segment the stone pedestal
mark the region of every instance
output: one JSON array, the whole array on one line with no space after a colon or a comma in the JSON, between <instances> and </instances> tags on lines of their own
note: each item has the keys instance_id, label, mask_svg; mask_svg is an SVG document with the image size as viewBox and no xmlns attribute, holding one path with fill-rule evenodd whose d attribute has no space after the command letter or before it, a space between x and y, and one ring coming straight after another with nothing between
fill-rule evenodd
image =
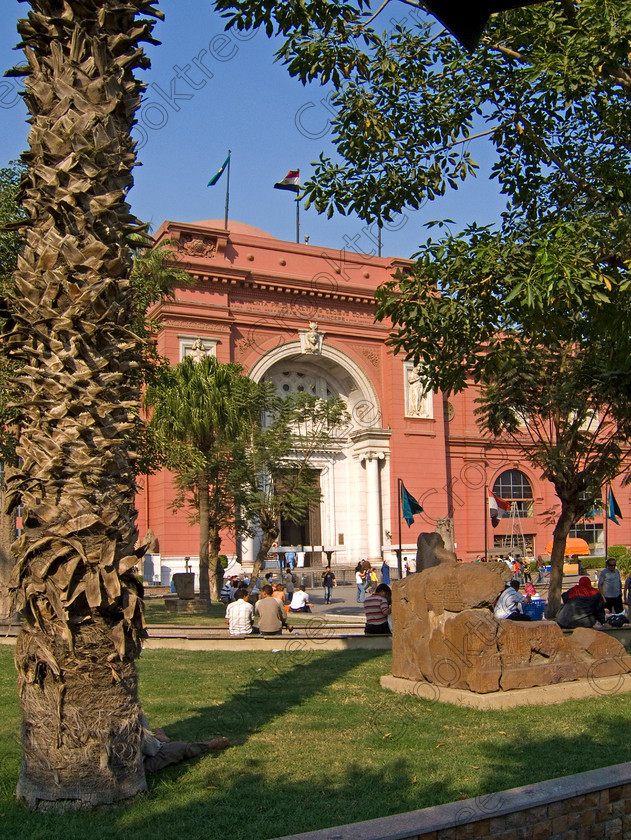
<instances>
[{"instance_id":1,"label":"stone pedestal","mask_svg":"<svg viewBox=\"0 0 631 840\"><path fill-rule=\"evenodd\" d=\"M173 582L177 594L180 599L195 599L194 583L195 575L192 573L188 573L177 573L173 575Z\"/></svg>"},{"instance_id":2,"label":"stone pedestal","mask_svg":"<svg viewBox=\"0 0 631 840\"><path fill-rule=\"evenodd\" d=\"M168 612L176 614L206 614L210 605L210 601L198 598L184 599L165 598L165 606Z\"/></svg>"},{"instance_id":3,"label":"stone pedestal","mask_svg":"<svg viewBox=\"0 0 631 840\"><path fill-rule=\"evenodd\" d=\"M393 584L392 618L393 622L392 675L411 684L425 684L452 691L482 694L520 690L584 680L593 681L631 673L631 659L620 642L600 631L580 628L567 636L555 622L542 621L520 622L494 619L493 608L496 598L503 590L507 568L505 564L465 564L444 562Z\"/></svg>"}]
</instances>

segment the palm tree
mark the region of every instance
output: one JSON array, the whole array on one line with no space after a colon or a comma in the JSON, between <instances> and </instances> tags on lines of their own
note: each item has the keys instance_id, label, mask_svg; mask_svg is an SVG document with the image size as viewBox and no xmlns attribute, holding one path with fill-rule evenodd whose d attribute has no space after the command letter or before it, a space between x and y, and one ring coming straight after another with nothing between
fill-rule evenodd
<instances>
[{"instance_id":1,"label":"palm tree","mask_svg":"<svg viewBox=\"0 0 631 840\"><path fill-rule=\"evenodd\" d=\"M139 14L162 17L148 0L29 0L32 12L17 24L29 66L14 69L14 75L26 75L25 94L31 125L21 196L26 219L23 251L15 277L16 293L10 304L14 326L6 347L16 366L16 385L22 394L20 408L19 465L7 481L9 505L23 505L23 532L13 547L17 561L10 585L25 618L15 653L22 713L23 762L16 793L33 808L48 802L97 805L130 797L146 788L141 751L141 731L135 662L145 631L139 585L132 571L136 563L135 458L129 442L137 438L139 394L143 363L143 343L131 327L137 314L131 280L130 237L141 227L125 201L136 159L130 132L144 86L134 78L134 69L150 65L138 44L151 41L152 21L137 18Z\"/></svg>"},{"instance_id":2,"label":"palm tree","mask_svg":"<svg viewBox=\"0 0 631 840\"><path fill-rule=\"evenodd\" d=\"M213 357L208 355L197 361L188 356L178 365L166 371L162 380L148 387L144 401L145 407L153 412L149 426L164 443L165 463L174 473L180 494L176 504L187 503L196 511L200 527L200 599L218 598L216 575L222 530L237 528L235 521L241 506L239 502L240 486L238 478L243 461L244 445L250 430L259 421L265 406L267 388L243 376L241 367L236 363L221 364Z\"/></svg>"}]
</instances>

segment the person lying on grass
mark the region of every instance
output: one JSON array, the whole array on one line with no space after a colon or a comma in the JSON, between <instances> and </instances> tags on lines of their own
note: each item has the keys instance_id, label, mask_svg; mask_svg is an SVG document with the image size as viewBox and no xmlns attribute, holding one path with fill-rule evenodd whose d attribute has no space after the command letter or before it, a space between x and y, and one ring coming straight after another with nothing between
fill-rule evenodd
<instances>
[{"instance_id":1,"label":"person lying on grass","mask_svg":"<svg viewBox=\"0 0 631 840\"><path fill-rule=\"evenodd\" d=\"M141 713L141 724L143 728L141 749L144 757L145 772L155 772L188 759L197 757L207 752L225 749L231 745L227 737L220 737L204 742L190 743L171 740L162 729L158 728L152 731L145 715Z\"/></svg>"}]
</instances>

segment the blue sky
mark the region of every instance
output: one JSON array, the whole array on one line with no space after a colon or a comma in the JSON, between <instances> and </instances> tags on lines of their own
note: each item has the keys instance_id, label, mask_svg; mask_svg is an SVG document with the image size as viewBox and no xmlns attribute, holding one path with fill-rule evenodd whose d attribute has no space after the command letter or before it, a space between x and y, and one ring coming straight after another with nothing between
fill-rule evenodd
<instances>
[{"instance_id":1,"label":"blue sky","mask_svg":"<svg viewBox=\"0 0 631 840\"><path fill-rule=\"evenodd\" d=\"M161 0L159 6L167 18L157 23L154 32L163 45L147 48L153 67L141 75L148 86L136 133L142 166L137 168L130 201L136 215L156 228L166 219L190 222L224 216L225 175L216 187L205 186L224 160L228 149L232 150L230 218L262 228L278 238L295 241L295 207L292 193L272 189L289 169L300 168L303 182L312 170L311 164L322 151L331 152L326 99L329 88L316 85L304 87L273 60L275 45L262 33L228 34L209 0ZM482 166L478 178L467 181L462 188L398 220L383 236L383 255L410 256L428 235L423 223L436 218L453 218L457 229L472 221L485 223L497 220L505 202L488 176L493 154L487 139L474 140L473 155ZM308 235L312 244L370 253L375 246L361 219L339 216L329 220L311 210L301 212L301 237ZM27 143L26 111L18 95L20 80L0 78L0 165L19 156ZM27 13L28 5L14 0L2 0L0 15L0 63L3 69L22 62L22 54L12 50L18 39L16 20ZM407 12L404 3L391 3L389 17L402 20Z\"/></svg>"}]
</instances>

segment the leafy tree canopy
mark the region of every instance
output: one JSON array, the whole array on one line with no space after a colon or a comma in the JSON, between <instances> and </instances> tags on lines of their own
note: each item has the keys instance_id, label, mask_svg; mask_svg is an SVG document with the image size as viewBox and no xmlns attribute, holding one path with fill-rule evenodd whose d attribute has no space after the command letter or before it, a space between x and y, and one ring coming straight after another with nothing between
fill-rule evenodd
<instances>
[{"instance_id":1,"label":"leafy tree canopy","mask_svg":"<svg viewBox=\"0 0 631 840\"><path fill-rule=\"evenodd\" d=\"M477 165L466 140L487 126L499 157L494 174L513 205L538 218L547 216L552 207L581 203L612 216L628 199L630 180L628 161L628 113L631 84L630 52L631 8L625 0L566 0L562 3L543 3L493 16L475 53L470 56L419 7L406 3L407 24L395 25L393 32L377 32L377 27L398 4L386 3L374 14L366 2L336 4L322 0L302 4L215 0L230 25L242 28L261 26L286 37L277 55L303 83L315 78L335 83L333 135L339 158L321 156L313 178L305 186L306 201L321 211L356 212L364 219L382 219L435 198L476 172Z\"/></svg>"},{"instance_id":2,"label":"leafy tree canopy","mask_svg":"<svg viewBox=\"0 0 631 840\"><path fill-rule=\"evenodd\" d=\"M480 387L479 419L490 435L509 435L554 485L562 505L555 532L551 601L560 594L564 540L572 524L591 507L603 483L624 470L631 425L631 306L629 293L631 181L631 4L622 0L559 0L510 11L491 18L479 47L471 56L417 6L390 33L376 31L388 1L375 12L366 4L305 3L294 14L286 3L278 14L272 4L219 0L216 5L228 18L228 25L243 27L261 25L286 37L277 55L304 83L314 78L335 83L333 133L337 157L321 155L304 195L321 212L357 213L362 219L379 221L439 197L476 172L472 138L487 134L496 149L493 173L508 203L498 227L470 226L462 232L444 231L440 241L429 240L418 252L416 265L378 290L378 317L393 322L393 347L421 365L427 386L450 393L464 389L471 380Z\"/></svg>"}]
</instances>

